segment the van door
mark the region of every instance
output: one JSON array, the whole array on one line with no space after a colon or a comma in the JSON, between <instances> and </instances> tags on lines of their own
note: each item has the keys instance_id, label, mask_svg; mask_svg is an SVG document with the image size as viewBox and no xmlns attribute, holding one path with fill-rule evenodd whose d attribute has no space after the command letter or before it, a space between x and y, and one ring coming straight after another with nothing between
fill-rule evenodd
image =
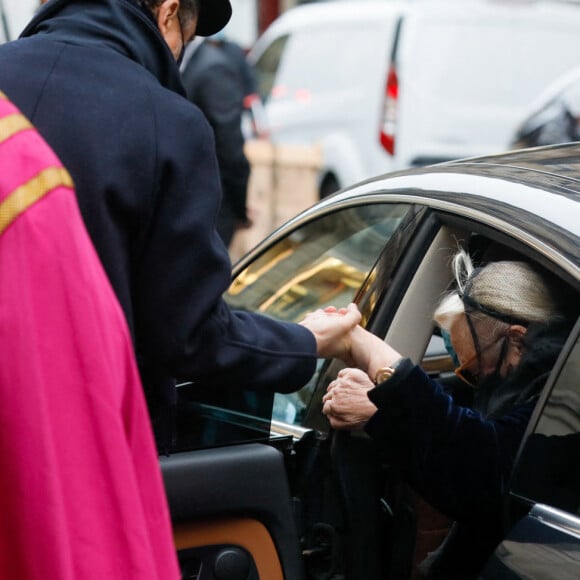
<instances>
[{"instance_id":1,"label":"van door","mask_svg":"<svg viewBox=\"0 0 580 580\"><path fill-rule=\"evenodd\" d=\"M530 105L549 83L578 63L580 14L579 8L553 3L521 2L517 3L471 2L468 10L459 10L459 4L416 4L416 10L405 19L400 40L399 63L400 90L398 116L397 168L401 168L465 157L499 152L508 149L518 123Z\"/></svg>"}]
</instances>

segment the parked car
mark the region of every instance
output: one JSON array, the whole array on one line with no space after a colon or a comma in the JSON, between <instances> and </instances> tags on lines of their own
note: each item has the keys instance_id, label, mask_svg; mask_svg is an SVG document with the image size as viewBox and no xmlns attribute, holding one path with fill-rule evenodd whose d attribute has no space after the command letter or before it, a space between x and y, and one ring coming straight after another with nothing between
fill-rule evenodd
<instances>
[{"instance_id":1,"label":"parked car","mask_svg":"<svg viewBox=\"0 0 580 580\"><path fill-rule=\"evenodd\" d=\"M357 0L303 4L284 12L259 38L248 55L257 72L269 122L270 137L274 143L321 144L324 158L318 181L321 198L340 187L389 171L469 156L494 153L508 149L515 127L529 103L548 83L576 64L580 50L580 8L563 2L535 1L516 2L487 0L453 1L413 1L366 2Z\"/></svg>"},{"instance_id":2,"label":"parked car","mask_svg":"<svg viewBox=\"0 0 580 580\"><path fill-rule=\"evenodd\" d=\"M516 130L512 140L512 147L517 148L524 148L577 141L580 140L580 67L575 67L550 84L540 95L529 108Z\"/></svg>"},{"instance_id":3,"label":"parked car","mask_svg":"<svg viewBox=\"0 0 580 580\"><path fill-rule=\"evenodd\" d=\"M453 378L452 364L431 321L435 303L451 282L449 259L460 243L477 257L493 248L495 259L520 256L551 272L576 297L580 292L580 143L521 151L406 170L365 181L321 201L277 230L238 263L226 298L233 306L284 320L299 321L306 312L330 304L340 306L355 300L363 313L363 324L444 383ZM321 396L342 365L337 360L319 360L317 375L296 394L272 396L262 392L237 392L233 376L230 384L182 383L178 389L178 435L174 452L160 459L185 578L288 580L318 579L377 580L409 578L421 547L426 550L436 531L422 527L425 506L401 484L394 471L377 457L369 440L357 433L333 432L321 411ZM505 537L481 578L580 578L580 482L577 465L580 454L580 324L578 320L542 393L520 450L510 493L506 496ZM227 566L238 570L238 575L224 576ZM446 522L437 531L439 540L446 531Z\"/></svg>"}]
</instances>

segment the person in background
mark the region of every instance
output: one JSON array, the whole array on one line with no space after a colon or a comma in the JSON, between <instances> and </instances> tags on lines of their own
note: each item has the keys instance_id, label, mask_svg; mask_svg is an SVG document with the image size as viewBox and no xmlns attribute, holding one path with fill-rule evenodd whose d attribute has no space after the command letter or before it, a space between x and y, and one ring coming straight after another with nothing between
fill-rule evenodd
<instances>
[{"instance_id":1,"label":"person in background","mask_svg":"<svg viewBox=\"0 0 580 580\"><path fill-rule=\"evenodd\" d=\"M244 95L242 119L242 131L246 140L258 138L267 138L269 131L264 106L259 92L258 81L255 69L248 60L246 52L238 43L227 38L225 32L221 30L206 40L220 49L222 53L226 55L238 74Z\"/></svg>"},{"instance_id":2,"label":"person in background","mask_svg":"<svg viewBox=\"0 0 580 580\"><path fill-rule=\"evenodd\" d=\"M168 510L155 445L126 320L87 233L78 208L70 175L27 119L0 92L0 321L2 353L0 376L0 578L25 580L97 578L168 580L180 578Z\"/></svg>"},{"instance_id":3,"label":"person in background","mask_svg":"<svg viewBox=\"0 0 580 580\"><path fill-rule=\"evenodd\" d=\"M178 66L186 46L195 35L210 36L225 26L231 15L229 0L49 0L27 25L18 40L0 45L0 86L34 124L71 173L85 224L128 321L160 451L170 452L175 441L176 378L193 380L216 389L221 385L244 389L292 392L306 383L315 371L317 356L333 356L337 339L361 318L355 308L344 316L299 324L278 322L262 315L231 310L221 297L231 282L231 261L215 227L221 200L221 188L213 132L201 111L187 100Z\"/></svg>"},{"instance_id":4,"label":"person in background","mask_svg":"<svg viewBox=\"0 0 580 580\"><path fill-rule=\"evenodd\" d=\"M254 70L247 60L245 51L238 43L228 39L223 29L218 32L207 39L208 42L217 47L225 54L233 65L239 76L243 92L244 99L256 94L258 91L256 74Z\"/></svg>"},{"instance_id":5,"label":"person in background","mask_svg":"<svg viewBox=\"0 0 580 580\"><path fill-rule=\"evenodd\" d=\"M501 538L501 506L518 449L538 396L576 318L568 315L568 307L545 276L526 263L517 261L500 261L475 269L468 255L461 250L455 257L453 267L458 288L442 300L434 316L448 342L450 353L458 362L457 375L476 389L474 408L461 407L445 392L440 384L378 337L358 327L352 332L349 364L354 367L341 370L324 397L324 411L334 429L365 429L388 461L400 468L404 480L439 510L456 521L440 549L423 566L429 579L474 579Z\"/></svg>"},{"instance_id":6,"label":"person in background","mask_svg":"<svg viewBox=\"0 0 580 580\"><path fill-rule=\"evenodd\" d=\"M222 201L218 216L217 230L228 248L237 229L250 227L251 223L247 210L247 193L250 170L250 166L244 151L244 137L242 131L242 113L244 105L244 87L239 73L226 54L207 39L196 38L186 49L180 69L187 96L204 114L213 130L222 188Z\"/></svg>"}]
</instances>

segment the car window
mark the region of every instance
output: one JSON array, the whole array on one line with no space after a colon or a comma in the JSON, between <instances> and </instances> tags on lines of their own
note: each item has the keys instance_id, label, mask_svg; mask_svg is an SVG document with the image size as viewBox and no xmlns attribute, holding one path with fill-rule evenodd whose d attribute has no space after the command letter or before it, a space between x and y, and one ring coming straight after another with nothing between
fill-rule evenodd
<instances>
[{"instance_id":1,"label":"car window","mask_svg":"<svg viewBox=\"0 0 580 580\"><path fill-rule=\"evenodd\" d=\"M237 309L258 312L283 321L299 322L308 312L330 305L341 307L351 302L365 282L381 252L409 210L410 206L400 204L377 204L344 209L325 216L294 231L267 250L249 266L237 275L225 297L230 306ZM316 373L312 380L298 392L288 395L275 395L273 418L286 423L300 424L317 378ZM319 359L319 371L324 361Z\"/></svg>"},{"instance_id":2,"label":"car window","mask_svg":"<svg viewBox=\"0 0 580 580\"><path fill-rule=\"evenodd\" d=\"M542 411L534 431L527 440L515 473L512 487L515 494L536 503L546 504L580 516L580 470L578 466L580 455L580 344L579 337L580 323L577 323L565 362L562 366L549 397Z\"/></svg>"}]
</instances>

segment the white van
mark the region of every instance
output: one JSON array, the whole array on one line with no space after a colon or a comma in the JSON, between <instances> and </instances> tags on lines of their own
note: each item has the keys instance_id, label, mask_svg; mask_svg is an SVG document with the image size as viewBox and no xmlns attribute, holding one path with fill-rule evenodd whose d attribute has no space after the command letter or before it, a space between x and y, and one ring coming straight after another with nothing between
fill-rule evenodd
<instances>
[{"instance_id":1,"label":"white van","mask_svg":"<svg viewBox=\"0 0 580 580\"><path fill-rule=\"evenodd\" d=\"M40 0L0 0L0 43L2 43L17 38L27 23L33 16L40 6Z\"/></svg>"},{"instance_id":2,"label":"white van","mask_svg":"<svg viewBox=\"0 0 580 580\"><path fill-rule=\"evenodd\" d=\"M337 0L298 6L282 14L257 41L248 56L256 69L274 143L321 144L325 164L320 174L320 196L357 181L392 170L508 149L517 121L547 83L580 62L580 6L559 2L515 0L407 1L374 1Z\"/></svg>"}]
</instances>

